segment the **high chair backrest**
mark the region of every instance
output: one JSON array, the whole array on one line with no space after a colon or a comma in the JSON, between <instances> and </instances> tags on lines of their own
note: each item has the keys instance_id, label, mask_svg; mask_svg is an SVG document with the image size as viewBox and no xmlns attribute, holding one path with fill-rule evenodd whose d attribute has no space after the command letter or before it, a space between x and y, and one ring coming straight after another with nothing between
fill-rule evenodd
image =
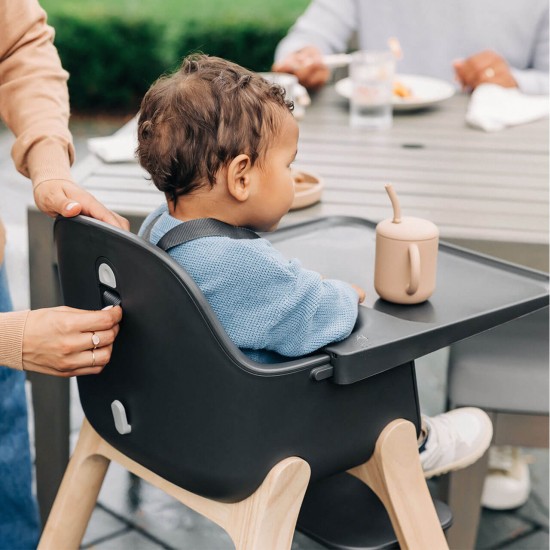
<instances>
[{"instance_id":1,"label":"high chair backrest","mask_svg":"<svg viewBox=\"0 0 550 550\"><path fill-rule=\"evenodd\" d=\"M82 407L93 428L115 448L169 481L200 495L226 501L237 501L251 494L273 466L289 455L302 457L310 464L314 480L365 462L371 455L379 432L394 418L406 418L419 426L419 415L413 364L408 363L352 384L340 386L311 373L330 364L331 356L323 351L310 356L274 365L256 364L240 352L229 339L200 290L186 272L163 251L131 234L87 217L57 219L55 228L60 278L65 305L95 310L120 300L124 315L110 362L100 375L79 377L78 383Z\"/></svg>"}]
</instances>

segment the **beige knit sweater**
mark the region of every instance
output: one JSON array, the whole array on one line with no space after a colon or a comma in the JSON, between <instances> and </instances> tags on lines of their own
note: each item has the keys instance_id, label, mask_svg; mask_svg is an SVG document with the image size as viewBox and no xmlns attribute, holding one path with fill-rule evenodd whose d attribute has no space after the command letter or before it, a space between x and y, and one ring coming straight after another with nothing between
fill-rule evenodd
<instances>
[{"instance_id":1,"label":"beige knit sweater","mask_svg":"<svg viewBox=\"0 0 550 550\"><path fill-rule=\"evenodd\" d=\"M57 179L71 180L70 167L74 158L74 150L70 133L68 129L69 107L67 85L68 74L63 70L53 42L54 30L46 24L46 15L36 0L0 0L0 116L16 137L12 150L12 155L16 168L24 175L30 178L34 186L46 180ZM9 313L0 313L0 364L22 370L22 345L24 329L28 311ZM3 260L5 232L0 222L0 266ZM3 193L0 188L0 201Z\"/></svg>"}]
</instances>

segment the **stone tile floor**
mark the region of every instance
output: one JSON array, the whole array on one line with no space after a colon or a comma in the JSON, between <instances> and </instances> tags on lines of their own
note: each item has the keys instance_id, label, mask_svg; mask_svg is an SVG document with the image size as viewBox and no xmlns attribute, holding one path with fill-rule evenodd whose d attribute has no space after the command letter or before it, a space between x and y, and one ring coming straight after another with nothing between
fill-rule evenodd
<instances>
[{"instance_id":1,"label":"stone tile floor","mask_svg":"<svg viewBox=\"0 0 550 550\"><path fill-rule=\"evenodd\" d=\"M158 549L221 550L234 548L228 536L218 527L149 485L136 483L125 470L113 463L109 470L96 507L84 538L82 548L102 550L141 550ZM549 548L548 521L548 503L549 469L548 450L526 450L536 461L530 466L533 490L528 502L519 509L507 512L483 511L476 548L483 549L541 550ZM0 206L0 216L8 228L7 266L15 306L18 310L29 306L28 278L28 251L26 225L26 207L33 202L29 183L14 170L9 155L12 139L11 135L0 125L0 176L2 183ZM421 359L417 363L418 379L422 409L429 414L436 414L442 410L444 402L445 368L445 351ZM82 159L86 154L86 137L108 135L119 127L123 121L115 120L75 121L72 125L78 158ZM82 416L76 390L72 394L72 410L73 444L75 443ZM293 550L317 550L323 547L298 532L292 544Z\"/></svg>"}]
</instances>

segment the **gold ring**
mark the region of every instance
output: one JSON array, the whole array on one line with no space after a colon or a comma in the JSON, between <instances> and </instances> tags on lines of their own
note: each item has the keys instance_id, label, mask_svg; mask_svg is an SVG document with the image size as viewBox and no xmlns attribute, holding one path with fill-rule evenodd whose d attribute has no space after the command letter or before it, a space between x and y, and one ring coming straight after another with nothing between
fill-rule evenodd
<instances>
[{"instance_id":1,"label":"gold ring","mask_svg":"<svg viewBox=\"0 0 550 550\"><path fill-rule=\"evenodd\" d=\"M92 365L90 366L95 367L95 366L96 361L95 354L94 350L90 350L92 354Z\"/></svg>"},{"instance_id":2,"label":"gold ring","mask_svg":"<svg viewBox=\"0 0 550 550\"><path fill-rule=\"evenodd\" d=\"M485 69L484 72L485 77L489 78L493 78L495 75L495 70L491 67L489 67Z\"/></svg>"},{"instance_id":3,"label":"gold ring","mask_svg":"<svg viewBox=\"0 0 550 550\"><path fill-rule=\"evenodd\" d=\"M94 332L93 331L91 339L92 341L94 351L98 346L100 343L100 339L98 335Z\"/></svg>"}]
</instances>

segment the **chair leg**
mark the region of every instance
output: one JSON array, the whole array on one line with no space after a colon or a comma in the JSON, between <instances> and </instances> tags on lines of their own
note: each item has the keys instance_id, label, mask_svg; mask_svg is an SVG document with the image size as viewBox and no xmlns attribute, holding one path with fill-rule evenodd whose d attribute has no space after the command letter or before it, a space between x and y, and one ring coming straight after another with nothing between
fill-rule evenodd
<instances>
[{"instance_id":1,"label":"chair leg","mask_svg":"<svg viewBox=\"0 0 550 550\"><path fill-rule=\"evenodd\" d=\"M85 419L84 420L77 445L69 463L39 543L38 550L67 550L78 549L85 532L102 484L110 462L107 458L97 453L102 440Z\"/></svg>"},{"instance_id":2,"label":"chair leg","mask_svg":"<svg viewBox=\"0 0 550 550\"><path fill-rule=\"evenodd\" d=\"M68 466L40 541L38 550L73 550L78 548L84 534L108 467L111 461L115 461L139 477L161 489L181 502L224 528L232 538L238 550L286 550L290 549L297 519L310 477L310 467L304 460L290 456L274 466L256 491L243 501L235 503L224 503L208 499L189 492L169 482L116 450L97 434L85 418L77 446Z\"/></svg>"},{"instance_id":3,"label":"chair leg","mask_svg":"<svg viewBox=\"0 0 550 550\"><path fill-rule=\"evenodd\" d=\"M247 498L234 506L226 529L235 543L237 550L255 550L259 549L274 550L290 550L297 519L310 477L310 468L306 461L293 456L282 461L273 468L257 491Z\"/></svg>"},{"instance_id":4,"label":"chair leg","mask_svg":"<svg viewBox=\"0 0 550 550\"><path fill-rule=\"evenodd\" d=\"M386 508L400 545L401 549L420 550L432 550L449 549L420 465L417 440L414 425L410 422L403 419L397 419L388 424L378 438L373 456L364 464L349 470L349 473L362 480L376 493Z\"/></svg>"},{"instance_id":5,"label":"chair leg","mask_svg":"<svg viewBox=\"0 0 550 550\"><path fill-rule=\"evenodd\" d=\"M272 468L260 486L252 495L242 501L234 503L224 503L199 496L169 482L118 451L102 439L97 452L122 466L139 477L175 498L185 505L216 523L227 532L235 544L237 550L286 550L290 549L297 519L310 477L310 468L307 462L297 457L286 458Z\"/></svg>"}]
</instances>

